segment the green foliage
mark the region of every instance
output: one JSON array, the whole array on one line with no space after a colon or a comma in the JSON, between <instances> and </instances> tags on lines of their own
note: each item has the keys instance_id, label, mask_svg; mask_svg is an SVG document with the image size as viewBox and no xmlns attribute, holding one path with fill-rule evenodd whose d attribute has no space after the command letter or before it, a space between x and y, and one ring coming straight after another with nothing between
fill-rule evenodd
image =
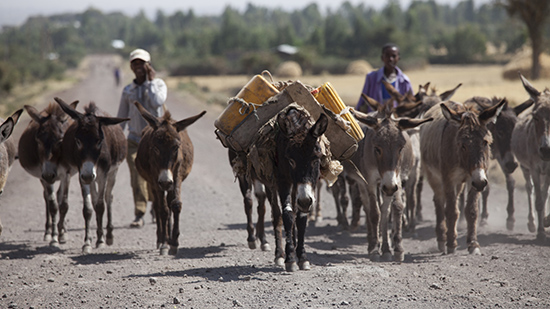
<instances>
[{"instance_id":1,"label":"green foliage","mask_svg":"<svg viewBox=\"0 0 550 309\"><path fill-rule=\"evenodd\" d=\"M454 6L437 4L434 0L413 0L407 8L401 8L399 0L388 0L380 11L362 4L342 3L339 8L321 13L317 4L312 3L299 10L270 9L249 3L243 13L228 5L220 16L197 16L192 10L175 12L170 16L158 10L154 20L149 20L143 11L132 17L119 13L106 14L92 7L80 14L66 14L31 18L20 27L4 27L0 33L0 94L9 92L16 85L42 79L60 77L64 70L76 66L87 53L117 52L125 58L132 49L139 47L151 51L156 69L167 70L174 75L213 74L250 74L266 69L273 70L282 60L294 60L301 64L304 72L312 74L327 72L334 74L343 73L348 63L356 59L368 59L376 68L380 63L380 47L390 41L400 46L403 66L418 67L430 62L453 63L467 63L491 61L484 53L487 41L496 46L505 46L508 52L513 52L528 40L528 32L521 20L509 18L504 7L487 4L476 7L474 0L464 0ZM299 53L292 55L282 55L274 52L280 43L298 46ZM117 51L110 45L114 39L124 41L127 46ZM547 39L550 26L546 24L542 30ZM433 50L446 50L447 54L435 55Z\"/></svg>"}]
</instances>

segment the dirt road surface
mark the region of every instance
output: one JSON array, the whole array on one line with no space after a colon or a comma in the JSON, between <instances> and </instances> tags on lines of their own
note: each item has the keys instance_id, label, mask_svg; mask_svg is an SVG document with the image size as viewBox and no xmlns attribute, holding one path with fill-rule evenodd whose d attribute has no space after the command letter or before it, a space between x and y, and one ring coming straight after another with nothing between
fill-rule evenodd
<instances>
[{"instance_id":1,"label":"dirt road surface","mask_svg":"<svg viewBox=\"0 0 550 309\"><path fill-rule=\"evenodd\" d=\"M274 253L248 249L246 240L245 217L240 194L228 163L226 149L215 139L213 122L222 110L220 106L209 106L186 94L178 94L171 89L167 103L175 119L182 119L206 109L209 113L188 129L195 146L195 163L190 176L184 183L182 193L183 205L180 247L177 256L160 256L156 248L155 228L148 213L143 229L130 229L129 224L134 216L128 169L125 161L119 170L114 193L114 245L81 255L84 235L81 197L77 179L73 177L70 189L70 206L67 222L69 241L56 249L44 241L45 209L40 182L26 173L17 162L13 165L8 183L0 199L0 216L5 229L0 238L0 308L307 308L483 308L550 307L550 241L536 242L535 235L528 232L526 198L524 189L516 189L516 229L512 232L507 231L505 225L507 195L503 186L494 184L491 196L489 225L479 229L479 241L482 247L482 255L472 256L467 253L465 231L459 230L459 247L455 255L441 255L437 250L434 227L434 214L431 191L425 186L423 197L425 221L419 225L416 236L406 234L403 243L406 253L404 263L372 263L367 256L366 231L364 225L358 233L342 233L336 226L336 213L332 198L325 189L322 196L324 221L309 226L306 235L306 246L312 266L312 270L288 273L273 264ZM115 115L122 87L114 86L112 57L94 56L87 78L72 89L55 94L66 101L81 100L80 109L91 100L110 113ZM14 133L16 140L30 120L25 113ZM268 221L269 242L274 246L272 227ZM53 96L38 105L40 109L53 100Z\"/></svg>"}]
</instances>

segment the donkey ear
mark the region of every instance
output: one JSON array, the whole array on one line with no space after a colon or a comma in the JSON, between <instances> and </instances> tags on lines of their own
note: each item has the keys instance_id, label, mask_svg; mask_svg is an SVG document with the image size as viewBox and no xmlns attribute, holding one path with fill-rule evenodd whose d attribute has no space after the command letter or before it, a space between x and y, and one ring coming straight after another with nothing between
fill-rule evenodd
<instances>
[{"instance_id":1,"label":"donkey ear","mask_svg":"<svg viewBox=\"0 0 550 309\"><path fill-rule=\"evenodd\" d=\"M316 122L310 130L310 133L316 138L324 134L328 126L328 118L325 114L321 113L320 116Z\"/></svg>"},{"instance_id":2,"label":"donkey ear","mask_svg":"<svg viewBox=\"0 0 550 309\"><path fill-rule=\"evenodd\" d=\"M139 102L135 101L134 104L146 122L152 127L156 129L157 128L160 126L160 121L142 106Z\"/></svg>"},{"instance_id":3,"label":"donkey ear","mask_svg":"<svg viewBox=\"0 0 550 309\"><path fill-rule=\"evenodd\" d=\"M448 121L453 122L460 123L461 121L461 116L455 111L449 108L446 104L442 103L440 103L441 110L444 116Z\"/></svg>"},{"instance_id":4,"label":"donkey ear","mask_svg":"<svg viewBox=\"0 0 550 309\"><path fill-rule=\"evenodd\" d=\"M540 92L534 88L534 86L520 73L519 72L519 76L525 89L529 95L530 95L531 99L536 100L537 97L540 96Z\"/></svg>"},{"instance_id":5,"label":"donkey ear","mask_svg":"<svg viewBox=\"0 0 550 309\"><path fill-rule=\"evenodd\" d=\"M350 109L350 110L353 115L358 121L363 123L372 128L374 128L378 126L378 119L367 114L357 111L353 109Z\"/></svg>"},{"instance_id":6,"label":"donkey ear","mask_svg":"<svg viewBox=\"0 0 550 309\"><path fill-rule=\"evenodd\" d=\"M398 123L398 127L402 130L406 130L414 128L420 125L434 120L431 117L429 118L423 119L407 118L403 118L399 119Z\"/></svg>"},{"instance_id":7,"label":"donkey ear","mask_svg":"<svg viewBox=\"0 0 550 309\"><path fill-rule=\"evenodd\" d=\"M58 103L65 113L66 113L72 118L76 120L82 118L82 114L77 111L63 100L57 97L55 97L54 100Z\"/></svg>"},{"instance_id":8,"label":"donkey ear","mask_svg":"<svg viewBox=\"0 0 550 309\"><path fill-rule=\"evenodd\" d=\"M32 106L28 105L24 105L24 107L27 112L31 118L33 120L38 123L41 123L43 119L38 110Z\"/></svg>"},{"instance_id":9,"label":"donkey ear","mask_svg":"<svg viewBox=\"0 0 550 309\"><path fill-rule=\"evenodd\" d=\"M393 87L392 84L384 80L382 80L382 82L391 97L398 101L402 101L404 99L403 95Z\"/></svg>"},{"instance_id":10,"label":"donkey ear","mask_svg":"<svg viewBox=\"0 0 550 309\"><path fill-rule=\"evenodd\" d=\"M0 126L0 143L4 142L5 140L9 138L13 131L14 126L15 124L12 118L10 117L1 125Z\"/></svg>"},{"instance_id":11,"label":"donkey ear","mask_svg":"<svg viewBox=\"0 0 550 309\"><path fill-rule=\"evenodd\" d=\"M479 116L480 122L486 124L490 122L496 123L497 118L503 109L507 101L504 97L498 104L494 106L487 109L483 110Z\"/></svg>"},{"instance_id":12,"label":"donkey ear","mask_svg":"<svg viewBox=\"0 0 550 309\"><path fill-rule=\"evenodd\" d=\"M195 122L199 119L205 114L206 114L206 111L202 111L202 112L196 115L179 121L175 123L176 130L179 132L183 130Z\"/></svg>"},{"instance_id":13,"label":"donkey ear","mask_svg":"<svg viewBox=\"0 0 550 309\"><path fill-rule=\"evenodd\" d=\"M374 99L370 97L363 93L361 95L362 98L373 110L378 111L379 107L380 107L380 103Z\"/></svg>"},{"instance_id":14,"label":"donkey ear","mask_svg":"<svg viewBox=\"0 0 550 309\"><path fill-rule=\"evenodd\" d=\"M534 100L530 99L528 99L528 100L519 105L515 107L514 108L514 113L517 115L519 115L524 111L530 107L534 104Z\"/></svg>"},{"instance_id":15,"label":"donkey ear","mask_svg":"<svg viewBox=\"0 0 550 309\"><path fill-rule=\"evenodd\" d=\"M122 122L130 120L130 118L126 118L110 117L97 117L99 121L102 125L113 125L118 124Z\"/></svg>"},{"instance_id":16,"label":"donkey ear","mask_svg":"<svg viewBox=\"0 0 550 309\"><path fill-rule=\"evenodd\" d=\"M444 92L439 96L442 101L446 101L450 99L455 93L458 88L461 87L462 83L459 83L455 88Z\"/></svg>"}]
</instances>

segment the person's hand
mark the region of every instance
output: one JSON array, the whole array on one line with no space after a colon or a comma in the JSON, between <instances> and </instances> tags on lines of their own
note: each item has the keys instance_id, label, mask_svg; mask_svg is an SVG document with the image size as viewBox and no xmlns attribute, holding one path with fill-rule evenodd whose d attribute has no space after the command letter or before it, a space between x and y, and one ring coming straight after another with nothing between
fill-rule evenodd
<instances>
[{"instance_id":1,"label":"person's hand","mask_svg":"<svg viewBox=\"0 0 550 309\"><path fill-rule=\"evenodd\" d=\"M144 65L147 77L147 80L151 81L155 78L156 74L156 72L150 63L146 62L145 65Z\"/></svg>"}]
</instances>

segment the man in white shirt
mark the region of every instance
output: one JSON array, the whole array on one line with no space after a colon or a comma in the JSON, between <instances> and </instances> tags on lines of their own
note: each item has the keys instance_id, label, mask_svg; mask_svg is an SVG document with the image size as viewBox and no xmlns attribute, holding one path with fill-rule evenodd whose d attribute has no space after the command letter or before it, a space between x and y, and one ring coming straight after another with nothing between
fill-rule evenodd
<instances>
[{"instance_id":1,"label":"man in white shirt","mask_svg":"<svg viewBox=\"0 0 550 309\"><path fill-rule=\"evenodd\" d=\"M141 132L147 126L147 122L143 118L133 103L137 101L152 114L157 117L163 116L164 104L167 97L167 86L163 80L155 77L156 73L150 62L151 58L149 53L142 49L136 49L130 53L130 66L135 75L133 82L125 87L122 94L117 117L130 118L130 121L120 124L124 129L127 123L129 132L127 137L128 149L127 160L131 176L131 184L133 192L135 211L135 218L130 226L138 228L142 227L144 223L143 217L147 209L147 202L152 200L146 182L138 173L135 166L135 161L138 145L141 138Z\"/></svg>"}]
</instances>

